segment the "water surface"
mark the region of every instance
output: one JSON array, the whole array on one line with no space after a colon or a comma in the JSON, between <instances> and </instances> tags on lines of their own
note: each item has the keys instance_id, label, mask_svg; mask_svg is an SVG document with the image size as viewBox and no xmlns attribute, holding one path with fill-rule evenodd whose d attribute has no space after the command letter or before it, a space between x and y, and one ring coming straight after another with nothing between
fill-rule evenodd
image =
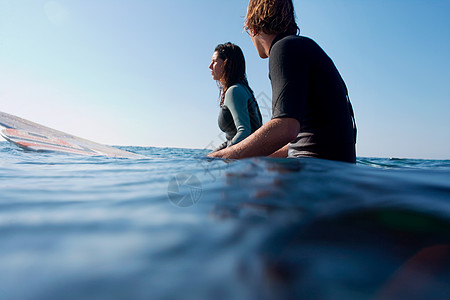
<instances>
[{"instance_id":1,"label":"water surface","mask_svg":"<svg viewBox=\"0 0 450 300\"><path fill-rule=\"evenodd\" d=\"M359 158L357 165L313 159L277 159L259 158L231 161L205 158L206 150L128 147L121 148L149 157L138 160L75 156L47 153L26 152L0 141L0 299L344 299L444 299L450 292L450 161L373 158Z\"/></svg>"}]
</instances>

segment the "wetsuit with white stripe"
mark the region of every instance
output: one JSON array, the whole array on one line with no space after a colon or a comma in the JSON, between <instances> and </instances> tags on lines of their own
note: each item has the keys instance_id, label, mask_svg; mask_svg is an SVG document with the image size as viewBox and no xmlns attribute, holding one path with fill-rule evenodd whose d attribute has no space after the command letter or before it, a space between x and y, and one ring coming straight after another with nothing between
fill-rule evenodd
<instances>
[{"instance_id":1,"label":"wetsuit with white stripe","mask_svg":"<svg viewBox=\"0 0 450 300\"><path fill-rule=\"evenodd\" d=\"M220 146L216 151L238 143L247 137L259 128L262 124L261 114L257 103L252 93L244 85L236 84L227 89L222 107L220 111L218 121L219 127L224 133L225 131L227 141Z\"/></svg>"}]
</instances>

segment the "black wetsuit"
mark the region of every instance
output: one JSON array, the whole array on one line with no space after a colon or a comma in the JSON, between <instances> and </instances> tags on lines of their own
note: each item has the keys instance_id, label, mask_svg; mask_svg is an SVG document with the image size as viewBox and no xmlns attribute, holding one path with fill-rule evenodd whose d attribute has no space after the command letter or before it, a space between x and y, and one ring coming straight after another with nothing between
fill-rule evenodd
<instances>
[{"instance_id":1,"label":"black wetsuit","mask_svg":"<svg viewBox=\"0 0 450 300\"><path fill-rule=\"evenodd\" d=\"M321 48L312 40L306 37L291 35L278 35L271 46L269 60L269 76L271 81L273 94L272 101L273 118L293 118L298 120L300 124L300 131L296 139L289 144L288 157L294 157L307 156L355 163L356 157L355 149L356 133L356 126L354 122L353 111L348 98L346 86L333 62Z\"/></svg>"}]
</instances>

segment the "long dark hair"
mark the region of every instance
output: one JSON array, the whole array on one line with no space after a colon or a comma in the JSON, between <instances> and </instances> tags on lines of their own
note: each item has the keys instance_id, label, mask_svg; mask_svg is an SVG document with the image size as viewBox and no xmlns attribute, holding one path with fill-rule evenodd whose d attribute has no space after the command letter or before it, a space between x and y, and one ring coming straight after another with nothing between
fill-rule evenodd
<instances>
[{"instance_id":1,"label":"long dark hair","mask_svg":"<svg viewBox=\"0 0 450 300\"><path fill-rule=\"evenodd\" d=\"M224 71L222 76L221 83L219 83L220 95L220 106L222 106L224 101L226 91L231 86L239 83L245 86L249 90L254 98L254 94L248 83L245 70L246 70L245 59L242 51L240 47L232 43L228 42L223 44L219 44L214 51L217 52L217 56L224 61Z\"/></svg>"}]
</instances>

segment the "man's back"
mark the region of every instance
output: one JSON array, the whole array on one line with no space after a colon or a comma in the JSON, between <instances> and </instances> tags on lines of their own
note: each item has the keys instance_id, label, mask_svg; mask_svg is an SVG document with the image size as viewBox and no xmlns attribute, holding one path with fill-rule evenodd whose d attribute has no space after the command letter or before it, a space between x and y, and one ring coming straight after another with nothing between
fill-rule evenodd
<instances>
[{"instance_id":1,"label":"man's back","mask_svg":"<svg viewBox=\"0 0 450 300\"><path fill-rule=\"evenodd\" d=\"M278 36L274 41L270 50L269 65L269 74L272 84L273 118L294 118L300 122L300 131L297 137L289 146L289 157L295 157L305 156L350 162L356 162L354 130L350 105L347 99L347 93L345 85L333 62L321 48L311 39L304 37L292 35L287 36Z\"/></svg>"}]
</instances>

